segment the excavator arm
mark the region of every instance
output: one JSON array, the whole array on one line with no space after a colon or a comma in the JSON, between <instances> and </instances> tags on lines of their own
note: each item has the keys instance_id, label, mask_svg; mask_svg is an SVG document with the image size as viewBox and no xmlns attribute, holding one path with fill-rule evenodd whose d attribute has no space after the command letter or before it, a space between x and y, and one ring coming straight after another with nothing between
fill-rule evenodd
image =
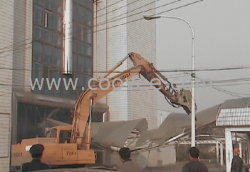
<instances>
[{"instance_id":1,"label":"excavator arm","mask_svg":"<svg viewBox=\"0 0 250 172\"><path fill-rule=\"evenodd\" d=\"M103 80L99 79L99 81L94 82L89 86L92 88L89 88L82 93L77 100L73 115L72 127L71 138L71 143L77 143L80 149L89 149L90 147L90 134L89 132L87 137L86 134L85 136L87 127L88 129L88 133L91 129L89 124L88 126L89 117L91 116L91 109L93 104L97 102L108 94L116 88L120 87L122 83L120 81L124 83L132 78L140 72L142 68L143 67L139 65L127 70L122 73L115 76L110 79Z\"/></svg>"},{"instance_id":2,"label":"excavator arm","mask_svg":"<svg viewBox=\"0 0 250 172\"><path fill-rule=\"evenodd\" d=\"M192 109L192 95L190 91L188 90L182 89L178 90L173 88L174 84L172 84L168 81L166 77L165 77L157 70L155 68L152 63L149 62L139 54L133 52L128 54L129 57L135 66L139 65L143 66L141 72L140 70L140 74L150 82L158 84L154 86L165 96L165 99L174 107L180 107L180 106L185 110L187 114L190 114ZM168 83L168 86L165 85L160 78L161 78Z\"/></svg>"},{"instance_id":3,"label":"excavator arm","mask_svg":"<svg viewBox=\"0 0 250 172\"><path fill-rule=\"evenodd\" d=\"M135 75L140 74L144 77L150 82L154 83L154 86L164 95L166 99L172 106L177 107L183 107L187 114L191 114L191 99L192 99L190 91L186 90L176 90L172 88L171 84L160 72L155 69L151 63L150 63L140 55L132 52L120 62L104 76L95 81L91 83L90 87L84 91L79 97L76 103L73 115L72 129L71 136L71 143L77 143L79 149L90 149L91 136L90 132L92 127L87 123L92 121L88 119L91 117L91 111L93 104L97 102L111 92L118 88L124 83L134 77ZM113 73L116 69L122 65L129 57L132 61L135 66L109 79L108 80L108 76ZM159 75L161 78L169 83L168 88L157 75Z\"/></svg>"}]
</instances>

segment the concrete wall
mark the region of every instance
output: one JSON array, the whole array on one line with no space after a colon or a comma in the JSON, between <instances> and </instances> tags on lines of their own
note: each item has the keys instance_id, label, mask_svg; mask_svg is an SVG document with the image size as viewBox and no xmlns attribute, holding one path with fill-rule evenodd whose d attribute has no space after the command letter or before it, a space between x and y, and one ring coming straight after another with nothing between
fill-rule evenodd
<instances>
[{"instance_id":1,"label":"concrete wall","mask_svg":"<svg viewBox=\"0 0 250 172\"><path fill-rule=\"evenodd\" d=\"M0 107L0 126L1 124L0 133L0 168L2 172L9 172L9 164L10 152L8 151L10 147L10 136L9 138L10 132L10 126L9 122L11 118L11 110L12 78L13 56L13 40L14 35L13 31L14 25L13 26L14 16L13 17L14 9L14 0L7 1L0 1L0 24L1 28L0 35L1 39L0 40L0 73L1 77L0 78L0 93L1 97L0 102L1 106Z\"/></svg>"},{"instance_id":2,"label":"concrete wall","mask_svg":"<svg viewBox=\"0 0 250 172\"><path fill-rule=\"evenodd\" d=\"M155 3L146 1L128 0L119 1L113 0L104 0L98 1L95 6L96 10L94 17L95 21L94 34L94 71L96 71L95 76L101 76L106 73L100 73L100 71L107 71L112 68L130 52L135 52L140 54L156 66L156 36L155 21L153 20L149 22L143 19L143 15L155 13ZM102 100L110 106L110 121L131 120L141 118L147 118L149 130L158 127L157 122L157 113L156 90L148 89L143 91L138 89L128 90L126 89L126 85L125 83L123 89L119 91L114 91ZM149 160L148 157L148 153L143 154L145 160L149 161L149 164L155 165L158 164L158 160L156 160L159 155L156 150L150 152ZM133 66L131 61L129 60L121 67L116 71L123 71ZM138 76L136 76L134 86L137 85ZM146 84L149 81L145 81Z\"/></svg>"},{"instance_id":3,"label":"concrete wall","mask_svg":"<svg viewBox=\"0 0 250 172\"><path fill-rule=\"evenodd\" d=\"M13 116L12 111L12 93L16 90L29 90L29 79L31 72L31 58L32 24L32 0L17 0L19 1L11 0L2 0L0 3L0 12L1 14L0 19L1 27L0 38L1 36L0 43L0 87L1 98L0 101L0 123L1 127L0 132L0 168L2 172L9 172L10 153L11 121Z\"/></svg>"},{"instance_id":4,"label":"concrete wall","mask_svg":"<svg viewBox=\"0 0 250 172\"><path fill-rule=\"evenodd\" d=\"M136 14L137 13L149 9L153 9L155 4L153 3L147 6L144 5L149 2L143 1L127 0L119 2L113 0L107 1L103 0L98 2L95 8L97 8L96 12L94 15L95 20L94 35L94 43L95 41L94 50L94 70L97 73L93 76L100 76L106 73L98 73L98 71L107 71L112 68L130 52L135 52L140 54L149 60L150 62L155 63L156 58L155 45L155 21L147 22L141 18L144 13ZM128 91L125 86L121 91L114 91L107 96L107 102L110 107L110 121L127 120L142 118L147 118L149 124L149 128L153 128L157 126L156 107L156 90L150 90L144 91L136 90ZM116 71L123 71L133 66L129 60ZM152 13L155 11L153 10L147 12ZM146 6L142 8L141 6Z\"/></svg>"}]
</instances>

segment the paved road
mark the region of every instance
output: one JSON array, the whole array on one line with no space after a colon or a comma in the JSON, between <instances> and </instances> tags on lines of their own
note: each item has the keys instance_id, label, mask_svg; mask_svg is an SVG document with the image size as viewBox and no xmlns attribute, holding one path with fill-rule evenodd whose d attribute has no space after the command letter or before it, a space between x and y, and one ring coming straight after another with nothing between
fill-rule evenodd
<instances>
[{"instance_id":1,"label":"paved road","mask_svg":"<svg viewBox=\"0 0 250 172\"><path fill-rule=\"evenodd\" d=\"M182 169L181 168L175 169L177 168L173 169L151 169L143 170L146 172L182 172ZM211 172L224 172L225 170L226 169L222 167L218 167L214 168L215 167L211 168L208 168L208 171Z\"/></svg>"},{"instance_id":2,"label":"paved road","mask_svg":"<svg viewBox=\"0 0 250 172\"><path fill-rule=\"evenodd\" d=\"M82 168L79 168L75 169L55 169L51 170L35 171L38 172L113 172L115 171L108 170L94 169ZM182 172L182 170L181 166L173 167L157 168L149 168L144 170L143 172ZM225 167L222 167L219 166L215 167L208 167L208 171L211 172L223 172L225 171Z\"/></svg>"}]
</instances>

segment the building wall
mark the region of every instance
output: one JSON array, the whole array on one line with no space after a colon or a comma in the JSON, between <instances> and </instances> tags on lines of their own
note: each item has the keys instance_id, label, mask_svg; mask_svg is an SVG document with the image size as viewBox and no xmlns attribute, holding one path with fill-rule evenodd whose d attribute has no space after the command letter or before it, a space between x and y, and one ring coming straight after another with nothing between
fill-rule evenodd
<instances>
[{"instance_id":1,"label":"building wall","mask_svg":"<svg viewBox=\"0 0 250 172\"><path fill-rule=\"evenodd\" d=\"M151 14L155 13L155 4L151 2L145 1L140 1L128 0L128 11L130 11L128 15L128 35L127 33L128 39L128 52L135 52L140 54L147 59L147 60L155 65L156 63L156 39L155 20L150 21L150 22L143 19L143 15L150 13ZM149 128L150 129L157 127L156 104L157 104L156 99L156 93L158 92L149 88L147 90L129 91L129 119L146 118L148 122ZM129 62L129 67L131 67L133 63ZM149 81L145 81L145 83L149 85Z\"/></svg>"},{"instance_id":2,"label":"building wall","mask_svg":"<svg viewBox=\"0 0 250 172\"><path fill-rule=\"evenodd\" d=\"M17 92L31 92L30 80L32 72L32 52L33 30L33 0L2 0L0 3L0 24L1 28L0 35L0 75L1 73L0 82L0 93L1 97L0 102L1 103L0 110L0 126L1 124L0 133L0 166L1 172L9 171L10 161L10 154L11 136L11 132L16 133L17 114L16 108L18 102L12 103L14 102L13 95ZM58 102L60 98L56 97ZM36 107L40 103L36 104L34 103ZM11 121L12 123L13 126L11 128Z\"/></svg>"},{"instance_id":3,"label":"building wall","mask_svg":"<svg viewBox=\"0 0 250 172\"><path fill-rule=\"evenodd\" d=\"M11 112L11 101L12 87L11 89L12 84L13 50L13 43L14 45L13 39L14 35L13 31L14 25L13 26L14 20L14 0L10 0L8 1L0 1L0 24L1 28L0 35L1 39L0 40L0 76L1 74L0 81L0 93L1 97L0 102L1 106L0 107L0 126L1 124L0 133L0 167L1 171L5 172L9 172L9 164L10 152L8 151L10 147L9 145L10 141L10 124L9 124Z\"/></svg>"},{"instance_id":4,"label":"building wall","mask_svg":"<svg viewBox=\"0 0 250 172\"><path fill-rule=\"evenodd\" d=\"M140 13L149 9L154 9L155 5L154 3L150 3L150 5L145 6L146 1L141 1L129 0L118 2L113 0L109 1L102 0L104 1L99 1L95 7L97 12L94 16L98 20L95 19L94 33L95 46L94 51L95 57L94 68L96 72L95 76L100 76L106 73L98 73L98 71L107 71L112 68L130 52L135 52L140 54L154 64L156 59L155 44L155 21L149 22L141 20L144 13ZM156 90L139 91L137 90L128 91L125 86L119 91L112 91L107 97L107 102L110 107L111 112L110 117L110 121L129 120L141 118L147 118L149 124L149 128L155 128L157 123L156 112ZM133 66L132 65L128 58L128 61L116 71L123 71ZM155 11L153 10L147 12L152 13ZM136 14L139 10L140 14ZM141 5L146 7L141 8Z\"/></svg>"},{"instance_id":5,"label":"building wall","mask_svg":"<svg viewBox=\"0 0 250 172\"><path fill-rule=\"evenodd\" d=\"M10 125L13 118L12 109L12 93L15 91L25 90L29 90L29 79L31 71L31 58L32 24L32 0L20 0L16 1L12 0L6 1L0 1L0 13L2 14L0 17L0 23L1 28L0 37L1 37L0 42L0 59L0 87L1 97L0 104L1 102L0 111L0 126L1 124L0 135L1 139L0 144L0 167L1 171L5 172L9 171L10 151L10 147L11 129Z\"/></svg>"},{"instance_id":6,"label":"building wall","mask_svg":"<svg viewBox=\"0 0 250 172\"><path fill-rule=\"evenodd\" d=\"M30 43L30 39L32 38L33 33L32 29L33 13L33 0L26 0L26 8L25 12L26 12L25 16L26 22L25 20L26 25L25 30L25 46L26 44L25 53L25 59L24 68L26 69L25 72L24 84L25 86L24 91L26 92L30 92L31 90L30 82L32 67L32 49L29 43Z\"/></svg>"},{"instance_id":7,"label":"building wall","mask_svg":"<svg viewBox=\"0 0 250 172\"><path fill-rule=\"evenodd\" d=\"M143 15L155 13L155 3L146 1L128 0L121 1L111 0L96 1L98 2L94 5L95 10L94 19L94 60L95 58L94 66L95 76L102 76L106 73L100 73L111 69L131 52L139 53L149 61L154 64L156 64L156 37L155 20L147 21L143 19ZM124 84L122 89L118 91L114 91L107 95L103 100L105 102L110 106L110 121L131 120L142 118L146 118L148 122L148 128L152 129L157 127L157 113L156 90L148 89L143 91L136 88L129 90L126 89L127 84ZM125 70L133 66L129 58L123 65L116 70L120 72ZM153 153L149 157L152 161L159 154ZM140 77L136 75L134 85L137 86L137 81ZM143 156L148 157L147 153ZM148 81L144 82L149 85Z\"/></svg>"},{"instance_id":8,"label":"building wall","mask_svg":"<svg viewBox=\"0 0 250 172\"><path fill-rule=\"evenodd\" d=\"M13 68L16 70L13 70L13 90L24 90L28 90L29 86L26 81L25 78L26 78L26 74L30 74L31 72L31 67L26 64L26 54L29 58L31 57L32 43L32 18L29 17L32 15L32 1L28 0L29 1L22 0L20 1L15 1L14 3L14 7L15 11L14 12L14 33L13 60Z\"/></svg>"},{"instance_id":9,"label":"building wall","mask_svg":"<svg viewBox=\"0 0 250 172\"><path fill-rule=\"evenodd\" d=\"M97 79L97 78L102 76L105 74L102 72L106 72L107 70L107 55L108 51L107 50L107 46L106 41L107 43L107 38L106 29L107 25L105 24L99 26L98 24L101 23L106 23L107 17L106 13L106 9L105 7L107 2L97 1L97 3L94 3L93 25L93 72L93 77ZM106 97L101 100L98 102L105 103L106 103Z\"/></svg>"}]
</instances>

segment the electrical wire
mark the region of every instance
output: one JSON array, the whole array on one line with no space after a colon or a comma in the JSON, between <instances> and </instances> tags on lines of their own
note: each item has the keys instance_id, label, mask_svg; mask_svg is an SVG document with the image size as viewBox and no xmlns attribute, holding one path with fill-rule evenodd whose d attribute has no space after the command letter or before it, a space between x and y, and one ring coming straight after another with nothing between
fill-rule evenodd
<instances>
[{"instance_id":1,"label":"electrical wire","mask_svg":"<svg viewBox=\"0 0 250 172\"><path fill-rule=\"evenodd\" d=\"M231 84L235 85L247 85L250 83L240 83L238 84L237 81L242 81L242 80L240 77L239 79L223 80L217 80L214 82L212 83L223 83L225 84L221 86L231 86ZM12 86L16 87L14 86L19 86L24 87L22 86L26 87L25 86L28 88L29 88L31 87L24 84L0 84L0 86L5 86L7 87ZM140 85L140 87L150 88L149 84L144 85L146 84L142 85ZM54 87L54 83L53 85L52 82L51 83L50 81L46 83L50 85L52 84ZM132 85L130 86L134 88L137 87L139 86L137 86ZM202 80L201 78L197 77L195 78ZM56 85L58 85L58 82L60 81L56 81ZM249 77L248 80L245 81L250 81L250 79ZM123 86L126 88L128 88L128 86ZM205 81L204 83L208 86ZM150 90L155 90L153 89L147 89ZM169 83L165 83L164 82L162 83L167 84ZM226 85L225 85L226 83L230 83ZM245 80L245 78L242 79ZM214 85L217 86L219 85ZM137 81L136 79L135 81ZM130 80L129 82L131 82ZM76 85L75 83L74 85ZM234 83L231 83L232 82ZM178 86L178 83L177 84Z\"/></svg>"},{"instance_id":2,"label":"electrical wire","mask_svg":"<svg viewBox=\"0 0 250 172\"><path fill-rule=\"evenodd\" d=\"M174 3L182 1L183 0L176 0L169 3L164 4L160 6L153 8L152 8L142 11L129 15L127 15L131 12L133 12L141 8L145 7L154 3L158 1L160 0L158 0L153 2L152 2L144 5L140 7L130 11L128 11L117 16L113 18L108 20L108 21L105 22L109 23L114 22L122 19L129 18L136 15L144 13L150 11L155 10L159 8L165 7L169 5L174 4ZM104 24L105 23L99 23L98 26L100 26ZM118 17L120 17L120 18L116 18ZM122 17L119 16L124 16Z\"/></svg>"},{"instance_id":3,"label":"electrical wire","mask_svg":"<svg viewBox=\"0 0 250 172\"><path fill-rule=\"evenodd\" d=\"M119 1L108 6L101 9L105 9L122 1L123 0ZM55 30L59 29L63 26L63 22L61 22L62 24L58 26ZM123 6L121 7L124 7L135 2L136 2L138 1L133 1L133 2ZM32 38L29 38L24 41L31 40L32 40ZM110 13L114 11L114 10L109 12L107 13ZM93 28L97 26L99 25L97 25L95 26L94 24ZM70 22L71 25L74 21L71 21L73 22ZM44 39L44 35L40 35L43 37ZM116 10L120 9L118 8L116 9L115 10ZM88 33L86 34L90 34L92 33ZM1 51L3 48L0 49ZM97 13L99 11L98 9ZM105 15L107 14L102 14ZM99 15L98 18L100 17ZM14 17L13 15L12 17ZM86 17L85 15L84 17ZM49 34L48 36L50 36ZM32 43L31 41L30 43Z\"/></svg>"},{"instance_id":4,"label":"electrical wire","mask_svg":"<svg viewBox=\"0 0 250 172\"><path fill-rule=\"evenodd\" d=\"M245 65L247 66L230 67L212 68L214 69L209 68L205 68L192 70L187 69L187 70L180 69L170 70L158 70L159 72L166 73L171 73L184 72L191 71L189 72L196 71L210 72L213 71L223 71L240 70L249 69L250 67L249 65ZM21 68L14 68L0 67L0 69L10 70L31 71L44 71L42 70L29 69ZM91 72L84 70L73 70L76 72L82 72L82 74L88 74ZM107 73L107 71L93 71L90 73ZM57 69L51 69L52 72L62 71L61 70ZM115 71L112 73L124 73L124 71ZM132 70L131 73L133 73ZM244 78L247 79L249 78Z\"/></svg>"},{"instance_id":5,"label":"electrical wire","mask_svg":"<svg viewBox=\"0 0 250 172\"><path fill-rule=\"evenodd\" d=\"M211 87L220 92L222 92L226 94L230 95L234 97L242 97L240 98L244 97L240 95L242 95L249 96L250 94L244 93L239 93L226 90L221 88L217 86L213 86ZM196 76L194 77L203 81L202 79Z\"/></svg>"},{"instance_id":6,"label":"electrical wire","mask_svg":"<svg viewBox=\"0 0 250 172\"><path fill-rule=\"evenodd\" d=\"M98 30L97 30L91 33L85 33L88 34L92 34L108 29L120 26L126 24L135 22L144 19L142 18L140 19L138 19L127 22L120 24L112 26L108 27L110 28L106 28ZM164 12L167 12L181 8L186 7L193 4L203 1L205 0L199 0L197 1L196 1L192 3L186 4L172 9L164 11L160 13L156 13L159 14L160 14ZM173 1L173 2L165 4L166 5L162 5L165 6L171 4L174 2L182 1L180 0L176 0L178 1ZM154 9L156 9L162 7L162 6L153 8ZM149 10L147 10L140 12L141 13L146 12ZM137 14L130 15L130 17L134 15L140 14L139 13L135 13ZM30 41L32 42L26 44L26 45L28 44L32 44L33 41ZM65 36L63 36L63 41L65 38ZM93 25L93 27L97 27L95 26ZM67 34L71 34L73 33L69 33ZM33 38L29 38L27 39L31 39ZM2 53L4 52L0 52L0 54ZM117 21L117 20L118 19L114 20ZM97 25L100 26L100 24ZM79 28L78 32L80 30ZM151 8L150 10L152 10ZM120 19L122 19L121 17ZM110 21L109 22L110 24Z\"/></svg>"}]
</instances>

